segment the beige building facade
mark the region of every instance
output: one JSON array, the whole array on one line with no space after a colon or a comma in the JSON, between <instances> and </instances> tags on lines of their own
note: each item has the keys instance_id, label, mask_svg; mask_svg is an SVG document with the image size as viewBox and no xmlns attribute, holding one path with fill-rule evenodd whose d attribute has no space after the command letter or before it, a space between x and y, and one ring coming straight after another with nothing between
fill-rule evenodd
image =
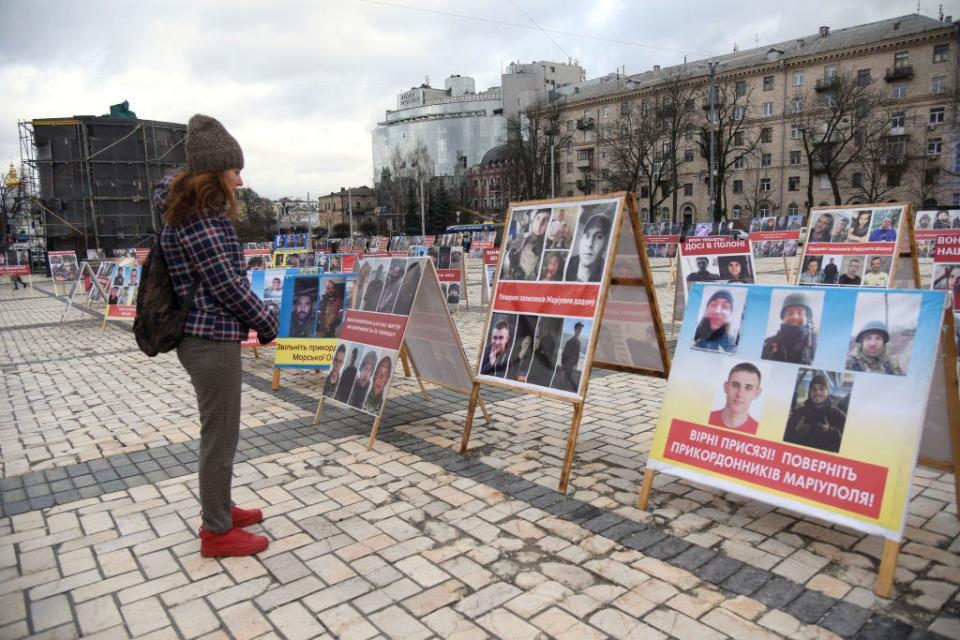
<instances>
[{"instance_id":1,"label":"beige building facade","mask_svg":"<svg viewBox=\"0 0 960 640\"><path fill-rule=\"evenodd\" d=\"M683 74L684 82L696 88L697 105L689 105L693 125L677 142L678 173L676 213L670 196L651 213L646 195L652 186L641 180L636 186L642 218L653 221L674 220L693 222L709 219L709 164L698 143L700 128L709 126L703 97L709 81L708 62L716 62L716 82L734 84L749 95L749 107L741 115L747 137L756 136L760 141L742 164L727 171L723 182L727 218L806 213L810 207L835 204L829 179L816 165L812 174L812 201L808 203L807 184L811 174L795 115L804 105L796 102L827 90L839 75L854 79L883 99L880 108L889 120L889 131L883 132L883 201L910 201L919 206L960 206L960 142L957 123L958 26L948 18L940 20L915 14L835 31L826 26L814 35L674 67L628 76L615 74L566 89L550 107L559 109L561 130L571 137L568 144L555 152L560 196L611 191L608 175L613 170L612 157L597 132L603 127L617 127L624 104L640 105L664 92L668 78ZM841 194L844 205L863 202L862 176L855 161L841 173Z\"/></svg>"}]
</instances>

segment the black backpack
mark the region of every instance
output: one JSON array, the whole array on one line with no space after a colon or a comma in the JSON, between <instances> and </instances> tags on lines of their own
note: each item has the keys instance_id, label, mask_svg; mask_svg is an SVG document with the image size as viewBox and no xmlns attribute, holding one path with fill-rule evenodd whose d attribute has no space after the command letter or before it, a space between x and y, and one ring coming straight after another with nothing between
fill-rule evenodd
<instances>
[{"instance_id":1,"label":"black backpack","mask_svg":"<svg viewBox=\"0 0 960 640\"><path fill-rule=\"evenodd\" d=\"M139 348L149 357L172 350L181 342L188 313L191 309L200 281L196 276L183 305L174 288L158 235L154 247L150 252L142 268L136 303L136 315L133 326L133 331Z\"/></svg>"}]
</instances>

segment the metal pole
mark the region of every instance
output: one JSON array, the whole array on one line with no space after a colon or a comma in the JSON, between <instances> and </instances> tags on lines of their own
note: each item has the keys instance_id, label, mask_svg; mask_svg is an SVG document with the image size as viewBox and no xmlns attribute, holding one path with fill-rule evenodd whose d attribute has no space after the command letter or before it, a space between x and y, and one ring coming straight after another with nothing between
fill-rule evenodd
<instances>
[{"instance_id":1,"label":"metal pole","mask_svg":"<svg viewBox=\"0 0 960 640\"><path fill-rule=\"evenodd\" d=\"M352 238L354 234L354 225L352 205L352 188L348 188L348 209L349 221L350 237Z\"/></svg>"},{"instance_id":2,"label":"metal pole","mask_svg":"<svg viewBox=\"0 0 960 640\"><path fill-rule=\"evenodd\" d=\"M423 177L422 173L419 173L419 191L420 199L421 221L421 235L426 237L425 226L425 211L424 202L423 181Z\"/></svg>"},{"instance_id":3,"label":"metal pole","mask_svg":"<svg viewBox=\"0 0 960 640\"><path fill-rule=\"evenodd\" d=\"M717 123L715 99L716 87L715 80L718 61L708 63L709 69L710 86L709 91L710 113L710 151L709 174L709 189L708 212L709 221L714 223L714 216L716 204L716 147Z\"/></svg>"}]
</instances>

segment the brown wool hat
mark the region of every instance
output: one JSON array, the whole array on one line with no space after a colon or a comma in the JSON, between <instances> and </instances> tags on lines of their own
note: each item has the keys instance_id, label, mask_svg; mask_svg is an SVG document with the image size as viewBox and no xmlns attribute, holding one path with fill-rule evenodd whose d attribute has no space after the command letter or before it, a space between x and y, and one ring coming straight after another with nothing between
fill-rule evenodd
<instances>
[{"instance_id":1,"label":"brown wool hat","mask_svg":"<svg viewBox=\"0 0 960 640\"><path fill-rule=\"evenodd\" d=\"M187 172L191 174L232 169L242 169L244 165L243 153L236 139L214 118L200 114L196 114L188 121L185 144L187 163Z\"/></svg>"}]
</instances>

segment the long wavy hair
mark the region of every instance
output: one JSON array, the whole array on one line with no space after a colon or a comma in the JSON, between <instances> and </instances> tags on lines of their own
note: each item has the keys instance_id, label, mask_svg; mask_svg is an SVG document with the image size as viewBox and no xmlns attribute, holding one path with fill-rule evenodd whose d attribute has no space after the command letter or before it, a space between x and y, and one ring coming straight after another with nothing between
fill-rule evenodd
<instances>
[{"instance_id":1,"label":"long wavy hair","mask_svg":"<svg viewBox=\"0 0 960 640\"><path fill-rule=\"evenodd\" d=\"M228 184L223 172L217 171L193 174L181 173L172 183L164 215L166 225L173 226L181 225L196 213L206 214L221 212L234 222L237 218L238 207L234 191Z\"/></svg>"}]
</instances>

